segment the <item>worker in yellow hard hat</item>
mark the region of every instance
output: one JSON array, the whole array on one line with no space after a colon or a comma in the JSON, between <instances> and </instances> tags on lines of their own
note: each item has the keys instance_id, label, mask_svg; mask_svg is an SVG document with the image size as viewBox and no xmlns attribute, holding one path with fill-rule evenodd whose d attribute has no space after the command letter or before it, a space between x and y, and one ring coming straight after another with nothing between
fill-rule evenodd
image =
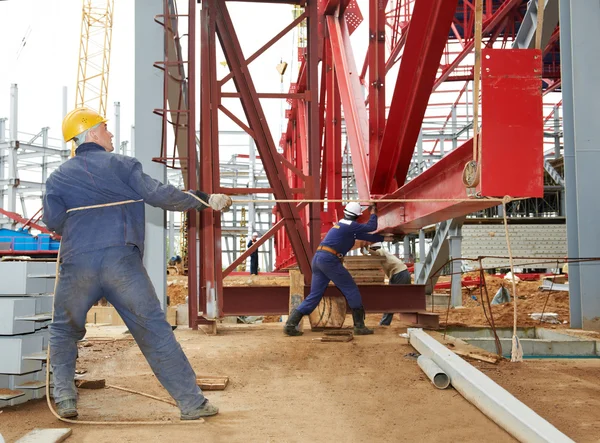
<instances>
[{"instance_id":1,"label":"worker in yellow hard hat","mask_svg":"<svg viewBox=\"0 0 600 443\"><path fill-rule=\"evenodd\" d=\"M77 393L74 383L77 342L84 337L87 311L103 296L113 305L131 332L158 379L176 401L181 411L181 420L191 420L216 414L219 410L209 403L197 385L195 373L177 341L161 307L142 260L145 234L144 203L170 211L202 210L209 207L217 211L227 210L232 203L228 196L221 194L209 195L200 191L183 192L171 185L161 183L144 173L140 162L134 158L113 153L112 134L108 131L105 118L88 108L76 108L65 117L62 127L65 141L73 140L77 147L75 156L64 163L48 177L43 203L43 220L47 227L62 235L60 254L60 273L54 299L55 312L50 331L50 355L54 378L54 397L60 417L77 417Z\"/></svg>"}]
</instances>

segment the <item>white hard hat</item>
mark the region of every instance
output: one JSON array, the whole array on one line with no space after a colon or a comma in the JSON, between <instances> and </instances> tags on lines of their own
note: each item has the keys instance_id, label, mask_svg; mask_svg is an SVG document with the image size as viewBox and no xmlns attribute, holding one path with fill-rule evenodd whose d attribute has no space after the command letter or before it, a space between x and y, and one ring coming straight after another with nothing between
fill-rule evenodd
<instances>
[{"instance_id":1,"label":"white hard hat","mask_svg":"<svg viewBox=\"0 0 600 443\"><path fill-rule=\"evenodd\" d=\"M381 242L377 242L372 244L368 247L371 249L377 249L382 248L382 244Z\"/></svg>"},{"instance_id":2,"label":"white hard hat","mask_svg":"<svg viewBox=\"0 0 600 443\"><path fill-rule=\"evenodd\" d=\"M346 205L344 209L344 212L346 215L358 217L362 214L362 209L359 203L355 202L351 202Z\"/></svg>"},{"instance_id":3,"label":"white hard hat","mask_svg":"<svg viewBox=\"0 0 600 443\"><path fill-rule=\"evenodd\" d=\"M258 233L257 232L253 232L252 235L253 236L258 236Z\"/></svg>"}]
</instances>

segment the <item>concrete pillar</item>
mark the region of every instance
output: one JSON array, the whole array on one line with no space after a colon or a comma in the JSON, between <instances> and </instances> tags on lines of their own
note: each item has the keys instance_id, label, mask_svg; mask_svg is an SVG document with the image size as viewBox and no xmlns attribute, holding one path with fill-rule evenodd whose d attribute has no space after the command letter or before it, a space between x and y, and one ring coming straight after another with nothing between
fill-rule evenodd
<instances>
[{"instance_id":1,"label":"concrete pillar","mask_svg":"<svg viewBox=\"0 0 600 443\"><path fill-rule=\"evenodd\" d=\"M460 260L451 262L451 302L453 307L462 306L461 264L462 264ZM462 256L461 248L462 238L462 224L458 224L457 226L450 229L448 236L450 258L457 258Z\"/></svg>"},{"instance_id":2,"label":"concrete pillar","mask_svg":"<svg viewBox=\"0 0 600 443\"><path fill-rule=\"evenodd\" d=\"M560 31L563 104L564 150L566 184L568 253L570 257L600 257L600 241L596 224L600 217L600 207L594 203L597 199L597 190L600 186L600 176L597 172L597 167L600 163L600 147L597 142L597 117L600 113L600 91L597 87L597 74L600 70L600 27L600 2L560 1ZM600 330L600 298L597 291L600 286L600 261L569 265L571 327L582 327L586 329Z\"/></svg>"},{"instance_id":3,"label":"concrete pillar","mask_svg":"<svg viewBox=\"0 0 600 443\"><path fill-rule=\"evenodd\" d=\"M410 261L410 252L411 248L410 243L410 237L409 235L405 235L403 239L403 247L404 251L403 252L404 260L405 262Z\"/></svg>"},{"instance_id":4,"label":"concrete pillar","mask_svg":"<svg viewBox=\"0 0 600 443\"><path fill-rule=\"evenodd\" d=\"M135 23L135 126L138 130L137 138L141 145L135 147L137 159L141 162L145 173L162 182L166 182L166 169L163 164L151 161L161 152L161 118L152 111L163 106L163 71L153 67L154 62L164 59L164 29L154 21L155 16L163 13L163 0L135 0ZM145 210L146 223L145 227L146 233L144 264L151 279L162 307L166 307L166 270L165 211L146 205Z\"/></svg>"}]
</instances>

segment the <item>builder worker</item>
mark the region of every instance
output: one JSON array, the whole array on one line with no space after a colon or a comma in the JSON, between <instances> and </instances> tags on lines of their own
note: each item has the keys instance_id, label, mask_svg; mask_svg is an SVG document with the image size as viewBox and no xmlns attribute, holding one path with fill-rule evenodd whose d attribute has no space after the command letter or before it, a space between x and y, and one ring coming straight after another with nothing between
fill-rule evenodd
<instances>
[{"instance_id":1,"label":"builder worker","mask_svg":"<svg viewBox=\"0 0 600 443\"><path fill-rule=\"evenodd\" d=\"M47 227L62 235L59 278L54 300L54 317L50 330L50 354L54 380L54 397L59 415L66 418L77 417L77 393L74 383L78 341L84 337L87 311L103 296L113 305L129 329L158 379L176 401L181 411L181 420L193 420L218 413L218 408L210 404L197 385L195 373L172 332L142 261L145 231L144 203L172 211L202 210L206 208L197 198L170 185L160 183L144 173L140 162L134 158L113 154L112 135L107 129L106 119L94 111L79 107L66 115L62 127L65 142L73 140L77 146L74 157L65 162L48 178L43 203L43 220ZM220 194L208 195L199 191L194 192L215 211L227 210L232 203L230 197ZM72 210L93 205L106 205L102 207Z\"/></svg>"},{"instance_id":2,"label":"builder worker","mask_svg":"<svg viewBox=\"0 0 600 443\"><path fill-rule=\"evenodd\" d=\"M380 241L372 244L368 248L368 252L370 255L382 257L385 259L382 264L383 269L389 280L389 285L411 284L411 275L403 261L385 249ZM393 318L393 313L384 313L380 322L380 325L385 326L390 326Z\"/></svg>"},{"instance_id":3,"label":"builder worker","mask_svg":"<svg viewBox=\"0 0 600 443\"><path fill-rule=\"evenodd\" d=\"M354 333L358 335L365 335L372 334L373 330L367 328L364 322L365 314L359 289L348 271L342 264L343 258L354 245L356 239L372 242L380 242L384 240L384 236L377 234L369 234L377 229L377 218L375 205L370 207L370 220L365 224L361 224L356 221L362 213L362 209L359 203L351 202L345 206L343 219L336 223L329 231L317 249L312 261L312 276L311 291L309 295L297 308L292 311L284 328L284 333L291 336L302 335L302 332L297 330L298 325L304 315L309 315L319 304L330 281L334 283L346 298L351 309L354 323Z\"/></svg>"},{"instance_id":4,"label":"builder worker","mask_svg":"<svg viewBox=\"0 0 600 443\"><path fill-rule=\"evenodd\" d=\"M250 274L253 275L258 275L258 250L255 250L250 256ZM247 245L248 249L249 248L258 241L258 234L257 232L253 232L252 236Z\"/></svg>"}]
</instances>

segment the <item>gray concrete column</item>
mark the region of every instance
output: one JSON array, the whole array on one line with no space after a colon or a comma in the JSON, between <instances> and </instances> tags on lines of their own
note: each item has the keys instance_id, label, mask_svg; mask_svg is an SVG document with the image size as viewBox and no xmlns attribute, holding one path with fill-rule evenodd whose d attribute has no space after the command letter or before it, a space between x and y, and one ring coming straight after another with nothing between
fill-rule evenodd
<instances>
[{"instance_id":1,"label":"gray concrete column","mask_svg":"<svg viewBox=\"0 0 600 443\"><path fill-rule=\"evenodd\" d=\"M164 59L164 29L153 20L155 16L163 13L163 0L135 0L135 115L135 125L137 129L135 151L136 157L142 164L145 173L164 183L167 179L165 166L151 160L161 153L161 118L152 111L163 106L163 71L153 67L154 62ZM146 223L146 234L144 263L163 308L166 306L166 268L165 211L146 205L145 209Z\"/></svg>"},{"instance_id":2,"label":"gray concrete column","mask_svg":"<svg viewBox=\"0 0 600 443\"><path fill-rule=\"evenodd\" d=\"M451 261L451 303L453 307L463 306L462 305L461 265L463 263L459 260ZM458 224L458 225L450 229L448 236L450 258L457 258L462 256L461 246L462 242L462 224Z\"/></svg>"}]
</instances>

